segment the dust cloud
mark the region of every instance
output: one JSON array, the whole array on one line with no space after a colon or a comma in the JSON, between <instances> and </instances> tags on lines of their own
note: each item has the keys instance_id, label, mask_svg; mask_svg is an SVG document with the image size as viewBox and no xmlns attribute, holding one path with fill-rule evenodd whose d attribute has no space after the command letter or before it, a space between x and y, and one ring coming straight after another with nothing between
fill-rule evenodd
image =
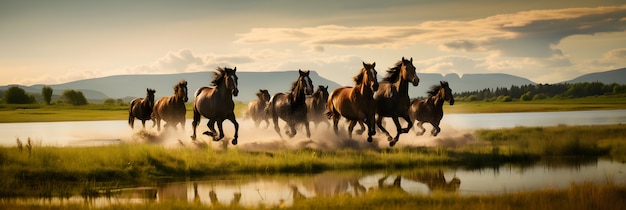
<instances>
[{"instance_id":1,"label":"dust cloud","mask_svg":"<svg viewBox=\"0 0 626 210\"><path fill-rule=\"evenodd\" d=\"M203 119L197 127L197 140L191 140L192 129L190 120L187 123L185 129L162 129L159 133L155 128L135 129L128 139L122 137L122 142L159 144L169 148L184 147L209 148L216 150L223 150L236 147L241 150L250 151L296 150L307 148L321 150L352 149L361 150L376 150L389 148L387 137L378 129L372 143L368 142L366 132L361 135L353 134L353 139L348 138L346 122L342 120L339 124L339 135L335 135L331 124L321 123L317 126L310 124L311 137L307 138L304 126L297 127L297 135L290 139L285 133L285 123L279 119L279 125L283 138L278 135L272 125L268 126L263 122L257 128L252 120L238 119L239 129L238 145L231 145L234 133L234 125L226 119L223 124L225 136L221 141L213 141L213 137L201 134L209 129L206 124L209 120ZM433 128L428 124L423 125L427 130L423 136L417 136L415 128L406 134L402 134L399 141L393 148L412 147L456 147L475 142L472 130L458 130L446 123L440 125L441 131L437 137L431 136L429 131ZM385 123L385 127L390 131L391 135L395 135L395 127L389 118ZM406 123L401 126L406 128ZM359 129L358 124L355 130Z\"/></svg>"}]
</instances>

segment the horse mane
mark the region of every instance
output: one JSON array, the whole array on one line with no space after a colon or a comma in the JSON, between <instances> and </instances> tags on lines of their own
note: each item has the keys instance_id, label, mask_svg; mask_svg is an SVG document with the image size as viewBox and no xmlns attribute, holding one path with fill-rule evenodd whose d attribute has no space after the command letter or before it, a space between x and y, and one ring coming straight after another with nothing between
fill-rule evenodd
<instances>
[{"instance_id":1,"label":"horse mane","mask_svg":"<svg viewBox=\"0 0 626 210\"><path fill-rule=\"evenodd\" d=\"M401 68L403 64L403 61L401 60L397 62L396 62L395 66L386 71L387 73L383 79L382 80L382 81L389 82L396 82L400 77Z\"/></svg>"},{"instance_id":2,"label":"horse mane","mask_svg":"<svg viewBox=\"0 0 626 210\"><path fill-rule=\"evenodd\" d=\"M185 80L181 80L180 82L179 80L179 84L178 82L174 87L173 86L174 90L178 90L176 89L183 86L185 86L187 85L187 81Z\"/></svg>"},{"instance_id":3,"label":"horse mane","mask_svg":"<svg viewBox=\"0 0 626 210\"><path fill-rule=\"evenodd\" d=\"M225 75L226 75L226 69L221 67L218 67L214 73L214 76L210 84L214 86L218 86L223 80Z\"/></svg>"},{"instance_id":4,"label":"horse mane","mask_svg":"<svg viewBox=\"0 0 626 210\"><path fill-rule=\"evenodd\" d=\"M353 79L355 83L355 85L362 85L363 79L365 72L366 71L360 71L357 75L353 77Z\"/></svg>"},{"instance_id":5,"label":"horse mane","mask_svg":"<svg viewBox=\"0 0 626 210\"><path fill-rule=\"evenodd\" d=\"M442 84L436 85L431 86L429 90L427 91L428 95L428 97L432 97L437 95L439 91L442 87L442 85L446 85L447 87L448 83L448 82L443 81L443 82L440 83Z\"/></svg>"}]
</instances>

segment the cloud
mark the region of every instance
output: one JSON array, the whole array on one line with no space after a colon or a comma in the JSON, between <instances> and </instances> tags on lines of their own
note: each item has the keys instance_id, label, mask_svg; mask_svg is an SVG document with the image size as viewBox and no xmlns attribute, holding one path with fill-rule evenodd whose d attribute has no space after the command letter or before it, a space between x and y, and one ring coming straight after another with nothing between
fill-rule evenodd
<instances>
[{"instance_id":1,"label":"cloud","mask_svg":"<svg viewBox=\"0 0 626 210\"><path fill-rule=\"evenodd\" d=\"M603 55L600 59L593 61L593 64L599 66L613 68L622 67L626 66L626 48L621 48L617 49L614 49L607 52Z\"/></svg>"},{"instance_id":2,"label":"cloud","mask_svg":"<svg viewBox=\"0 0 626 210\"><path fill-rule=\"evenodd\" d=\"M141 65L127 68L125 72L132 73L173 73L190 72L205 71L225 66L231 67L242 64L251 63L255 61L255 59L244 53L234 54L223 54L219 55L215 54L207 54L197 55L189 49L182 49L176 52L169 52L164 56L149 64Z\"/></svg>"},{"instance_id":3,"label":"cloud","mask_svg":"<svg viewBox=\"0 0 626 210\"><path fill-rule=\"evenodd\" d=\"M294 28L253 28L248 33L237 34L239 38L236 43L256 44L264 43L293 42L313 48L320 46L372 48L381 49L401 49L414 44L425 43L438 45L441 50L471 52L499 51L502 56L523 57L541 57L548 58L559 53L554 47L565 37L578 34L593 34L607 32L626 31L626 5L589 8L570 8L550 10L535 10L490 16L485 18L466 21L452 21L448 20L434 21L427 21L416 25L402 26L370 26L354 27L335 25L323 25L314 27Z\"/></svg>"}]
</instances>

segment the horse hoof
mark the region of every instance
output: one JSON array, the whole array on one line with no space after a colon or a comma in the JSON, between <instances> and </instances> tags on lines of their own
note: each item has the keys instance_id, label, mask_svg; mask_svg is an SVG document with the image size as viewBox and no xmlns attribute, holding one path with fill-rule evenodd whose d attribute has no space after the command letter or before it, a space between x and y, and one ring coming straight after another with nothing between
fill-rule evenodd
<instances>
[{"instance_id":1,"label":"horse hoof","mask_svg":"<svg viewBox=\"0 0 626 210\"><path fill-rule=\"evenodd\" d=\"M202 133L205 135L210 136L214 136L214 133L213 133L209 131L206 131Z\"/></svg>"},{"instance_id":2,"label":"horse hoof","mask_svg":"<svg viewBox=\"0 0 626 210\"><path fill-rule=\"evenodd\" d=\"M390 136L386 139L390 142L394 141L392 140L394 139Z\"/></svg>"},{"instance_id":3,"label":"horse hoof","mask_svg":"<svg viewBox=\"0 0 626 210\"><path fill-rule=\"evenodd\" d=\"M398 142L396 141L391 141L390 143L389 141L389 146L392 147Z\"/></svg>"},{"instance_id":4,"label":"horse hoof","mask_svg":"<svg viewBox=\"0 0 626 210\"><path fill-rule=\"evenodd\" d=\"M355 133L358 135L361 135L365 132L363 131L356 131Z\"/></svg>"},{"instance_id":5,"label":"horse hoof","mask_svg":"<svg viewBox=\"0 0 626 210\"><path fill-rule=\"evenodd\" d=\"M233 145L237 145L238 142L237 139L233 139L231 142Z\"/></svg>"},{"instance_id":6,"label":"horse hoof","mask_svg":"<svg viewBox=\"0 0 626 210\"><path fill-rule=\"evenodd\" d=\"M371 143L373 140L373 139L370 135L367 139L367 141Z\"/></svg>"},{"instance_id":7,"label":"horse hoof","mask_svg":"<svg viewBox=\"0 0 626 210\"><path fill-rule=\"evenodd\" d=\"M400 132L403 133L408 133L409 131L409 129L408 129L404 128L406 129L401 129Z\"/></svg>"},{"instance_id":8,"label":"horse hoof","mask_svg":"<svg viewBox=\"0 0 626 210\"><path fill-rule=\"evenodd\" d=\"M196 136L191 136L192 141L195 141L196 140Z\"/></svg>"}]
</instances>

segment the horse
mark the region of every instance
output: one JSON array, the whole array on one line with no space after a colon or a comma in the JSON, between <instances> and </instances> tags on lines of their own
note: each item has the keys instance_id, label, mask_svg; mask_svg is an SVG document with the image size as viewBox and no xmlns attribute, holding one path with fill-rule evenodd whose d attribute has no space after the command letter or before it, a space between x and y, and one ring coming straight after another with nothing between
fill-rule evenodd
<instances>
[{"instance_id":1,"label":"horse","mask_svg":"<svg viewBox=\"0 0 626 210\"><path fill-rule=\"evenodd\" d=\"M313 91L313 85L309 75L309 70L305 71L299 70L299 76L296 81L292 83L291 92L286 92L276 93L271 99L266 111L272 118L275 130L281 138L283 138L278 125L278 117L287 122L286 123L289 128L290 129L284 132L291 138L295 136L297 131L296 132L295 125L304 123L308 139L310 135L309 123L307 115L306 95L311 95Z\"/></svg>"},{"instance_id":2,"label":"horse","mask_svg":"<svg viewBox=\"0 0 626 210\"><path fill-rule=\"evenodd\" d=\"M129 105L129 114L128 123L132 130L134 127L134 119L136 118L142 121L142 126L145 130L145 121L150 120L153 111L154 101L154 93L156 92L154 89L146 88L147 93L145 98L137 98L132 100ZM153 124L154 126L154 121Z\"/></svg>"},{"instance_id":3,"label":"horse","mask_svg":"<svg viewBox=\"0 0 626 210\"><path fill-rule=\"evenodd\" d=\"M327 108L326 104L328 100L329 95L328 90L328 86L319 85L317 90L309 97L306 97L306 102L308 110L307 111L307 116L310 121L314 123L317 129L319 123L323 122L330 126L330 124L326 115Z\"/></svg>"},{"instance_id":4,"label":"horse","mask_svg":"<svg viewBox=\"0 0 626 210\"><path fill-rule=\"evenodd\" d=\"M411 120L411 124L416 121L418 121L417 125L421 130L421 132L417 132L417 135L423 135L426 130L422 125L426 122L430 123L433 127L431 134L436 137L441 130L439 126L440 122L443 117L443 110L442 108L445 101L448 101L450 105L454 105L454 99L450 88L448 82L442 81L441 80L440 85L433 85L428 92L428 97L424 100L416 99L412 101L410 106L409 113Z\"/></svg>"},{"instance_id":5,"label":"horse","mask_svg":"<svg viewBox=\"0 0 626 210\"><path fill-rule=\"evenodd\" d=\"M154 105L153 111L151 117L156 123L157 129L160 132L160 127L161 119L167 123L163 126L166 127L170 126L174 128L180 123L183 130L185 126L185 121L186 109L185 104L188 100L188 96L187 81L182 80L173 87L174 91L174 95L169 96L160 98Z\"/></svg>"},{"instance_id":6,"label":"horse","mask_svg":"<svg viewBox=\"0 0 626 210\"><path fill-rule=\"evenodd\" d=\"M233 96L238 96L238 78L236 74L236 67L232 69L219 67L217 70L211 83L215 87L201 87L194 93L193 110L193 123L192 121L193 131L192 140L196 140L196 129L200 121L202 116L206 117L210 121L206 124L210 130L202 133L206 135L212 136L214 141L219 141L225 136L223 130L223 121L227 119L233 123L235 130L232 142L233 145L237 145L239 124L236 120L234 112L234 106ZM216 122L218 122L219 136L217 136L214 126Z\"/></svg>"},{"instance_id":7,"label":"horse","mask_svg":"<svg viewBox=\"0 0 626 210\"><path fill-rule=\"evenodd\" d=\"M270 99L270 95L267 89L260 89L258 93L256 93L256 94L258 98L249 102L248 105L246 115L246 119L251 117L254 122L256 127L259 127L260 123L265 120L267 126L265 127L269 127L270 123L269 121L269 117L265 111L265 109Z\"/></svg>"},{"instance_id":8,"label":"horse","mask_svg":"<svg viewBox=\"0 0 626 210\"><path fill-rule=\"evenodd\" d=\"M409 123L407 128L402 128L398 118L400 117L404 118L406 122L411 122L408 113L409 106L411 102L408 95L409 81L414 86L419 85L419 78L415 71L416 69L412 63L413 59L408 60L402 57L402 59L395 64L395 66L387 70L387 75L383 78L379 88L374 94L374 100L376 101L377 115L376 123L383 133L387 135L390 146L394 146L397 142L401 133L407 133L412 128L413 124ZM382 124L383 117L391 117L393 120L397 129L397 133L394 139L392 137Z\"/></svg>"},{"instance_id":9,"label":"horse","mask_svg":"<svg viewBox=\"0 0 626 210\"><path fill-rule=\"evenodd\" d=\"M375 69L375 63L369 64L363 62L363 66L357 75L353 77L355 83L354 87L345 86L333 90L329 97L327 104L329 110L327 113L328 118L333 120L333 126L335 134L338 135L338 121L343 115L350 123L348 129L349 138L352 139L352 132L356 123L364 121L368 126L368 142L372 142L372 136L375 135L376 131L374 126L376 110L376 103L373 97L374 93L378 90L379 86L377 79L377 72Z\"/></svg>"}]
</instances>

